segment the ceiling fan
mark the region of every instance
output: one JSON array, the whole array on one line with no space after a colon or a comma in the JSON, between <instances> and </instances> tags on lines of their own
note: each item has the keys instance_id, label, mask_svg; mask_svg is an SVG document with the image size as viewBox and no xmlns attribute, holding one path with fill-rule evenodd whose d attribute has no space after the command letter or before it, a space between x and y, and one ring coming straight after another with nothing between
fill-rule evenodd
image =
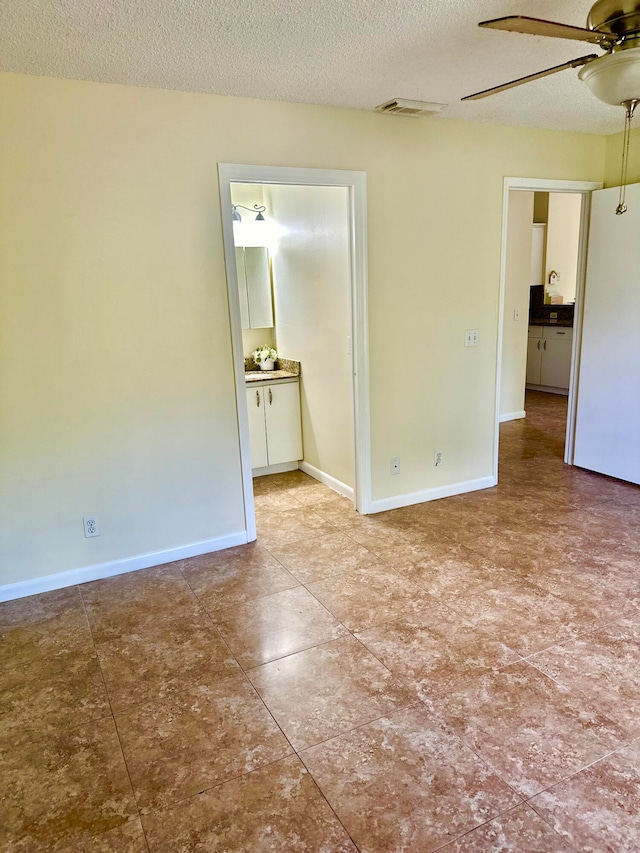
<instances>
[{"instance_id":1,"label":"ceiling fan","mask_svg":"<svg viewBox=\"0 0 640 853\"><path fill-rule=\"evenodd\" d=\"M624 107L626 113L624 134L620 200L616 213L625 213L624 193L628 160L630 126L636 108L640 102L640 0L597 0L589 11L586 29L525 16L509 16L481 22L480 27L519 33L581 41L593 44L605 51L603 55L591 54L573 59L567 62L467 96L462 101L477 100L528 83L570 68L580 68L578 77L588 85L594 95L606 103Z\"/></svg>"}]
</instances>

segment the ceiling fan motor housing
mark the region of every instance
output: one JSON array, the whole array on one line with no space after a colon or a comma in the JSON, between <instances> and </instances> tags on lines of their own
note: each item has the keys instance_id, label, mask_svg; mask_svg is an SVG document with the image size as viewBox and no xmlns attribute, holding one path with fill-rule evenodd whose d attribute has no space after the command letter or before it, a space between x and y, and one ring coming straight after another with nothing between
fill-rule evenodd
<instances>
[{"instance_id":1,"label":"ceiling fan motor housing","mask_svg":"<svg viewBox=\"0 0 640 853\"><path fill-rule=\"evenodd\" d=\"M587 20L587 28L611 34L619 38L640 38L640 3L636 0L597 0L590 10Z\"/></svg>"}]
</instances>

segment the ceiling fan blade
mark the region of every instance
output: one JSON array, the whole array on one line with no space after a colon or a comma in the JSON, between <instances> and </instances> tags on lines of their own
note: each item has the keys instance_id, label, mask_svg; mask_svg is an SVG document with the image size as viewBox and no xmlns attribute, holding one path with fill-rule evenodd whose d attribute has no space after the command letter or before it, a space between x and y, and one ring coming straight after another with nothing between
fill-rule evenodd
<instances>
[{"instance_id":1,"label":"ceiling fan blade","mask_svg":"<svg viewBox=\"0 0 640 853\"><path fill-rule=\"evenodd\" d=\"M609 34L589 29L523 16L508 16L501 18L480 22L480 27L527 34L557 38L587 41L595 44L607 46L615 42L615 38Z\"/></svg>"},{"instance_id":2,"label":"ceiling fan blade","mask_svg":"<svg viewBox=\"0 0 640 853\"><path fill-rule=\"evenodd\" d=\"M593 54L587 56L581 57L527 76L519 78L504 84L481 91L461 99L462 101L477 100L521 85L528 82L534 81L567 69L579 67L586 64L591 61L597 59L597 55Z\"/></svg>"}]
</instances>

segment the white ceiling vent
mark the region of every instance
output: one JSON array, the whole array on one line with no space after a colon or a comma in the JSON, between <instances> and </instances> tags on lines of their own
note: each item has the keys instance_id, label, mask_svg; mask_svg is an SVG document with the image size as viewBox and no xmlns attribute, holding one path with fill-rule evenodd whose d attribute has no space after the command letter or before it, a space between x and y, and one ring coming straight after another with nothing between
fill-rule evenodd
<instances>
[{"instance_id":1,"label":"white ceiling vent","mask_svg":"<svg viewBox=\"0 0 640 853\"><path fill-rule=\"evenodd\" d=\"M430 116L439 113L446 104L433 103L395 98L376 107L376 111L403 116Z\"/></svg>"}]
</instances>

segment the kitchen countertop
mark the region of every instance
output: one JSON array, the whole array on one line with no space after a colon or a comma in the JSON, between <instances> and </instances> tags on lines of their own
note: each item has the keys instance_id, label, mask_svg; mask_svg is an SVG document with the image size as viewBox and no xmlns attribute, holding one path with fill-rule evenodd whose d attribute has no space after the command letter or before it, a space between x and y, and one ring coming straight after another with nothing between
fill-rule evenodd
<instances>
[{"instance_id":1,"label":"kitchen countertop","mask_svg":"<svg viewBox=\"0 0 640 853\"><path fill-rule=\"evenodd\" d=\"M299 374L286 370L273 370L269 371L265 370L260 370L256 371L245 371L245 382L248 383L264 382L288 379L299 379Z\"/></svg>"},{"instance_id":2,"label":"kitchen countertop","mask_svg":"<svg viewBox=\"0 0 640 853\"><path fill-rule=\"evenodd\" d=\"M574 326L572 320L561 319L563 318L555 319L543 319L529 319L529 326L557 326L569 328Z\"/></svg>"}]
</instances>

